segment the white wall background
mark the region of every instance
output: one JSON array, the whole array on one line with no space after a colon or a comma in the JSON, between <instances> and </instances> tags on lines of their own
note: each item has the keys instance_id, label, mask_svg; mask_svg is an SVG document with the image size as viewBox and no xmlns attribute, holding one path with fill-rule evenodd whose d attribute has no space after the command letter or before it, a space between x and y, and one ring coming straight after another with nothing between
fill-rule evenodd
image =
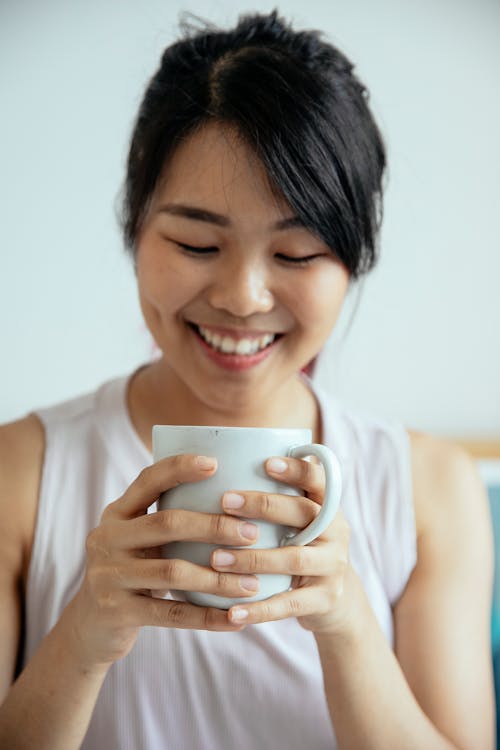
<instances>
[{"instance_id":1,"label":"white wall background","mask_svg":"<svg viewBox=\"0 0 500 750\"><path fill-rule=\"evenodd\" d=\"M390 165L380 266L366 280L356 318L344 342L340 343L351 309L348 305L319 371L319 377L342 401L371 412L401 418L411 427L456 436L500 435L500 96L500 4L494 0L314 0L282 0L278 9L299 27L320 28L351 57L371 93L371 102L387 141ZM0 4L0 354L1 362L0 421L93 388L105 379L125 372L149 357L152 346L140 318L131 266L125 256L113 210L122 181L130 128L146 82L156 66L162 49L174 39L179 10L190 10L220 24L233 23L241 11L273 9L274 2L123 0L2 0Z\"/></svg>"}]
</instances>

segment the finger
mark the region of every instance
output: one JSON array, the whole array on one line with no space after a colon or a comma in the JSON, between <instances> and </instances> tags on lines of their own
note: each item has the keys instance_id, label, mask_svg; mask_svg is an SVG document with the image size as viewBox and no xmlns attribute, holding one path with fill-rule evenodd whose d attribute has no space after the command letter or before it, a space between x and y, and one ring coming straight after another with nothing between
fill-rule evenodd
<instances>
[{"instance_id":1,"label":"finger","mask_svg":"<svg viewBox=\"0 0 500 750\"><path fill-rule=\"evenodd\" d=\"M110 580L113 585L126 590L142 590L163 591L172 589L176 590L205 592L230 597L255 595L259 588L259 581L257 577L216 571L187 561L176 559L134 559L134 560L102 567L98 573L94 572L94 579L100 572L101 580L96 582L99 587L109 586Z\"/></svg>"},{"instance_id":2,"label":"finger","mask_svg":"<svg viewBox=\"0 0 500 750\"><path fill-rule=\"evenodd\" d=\"M307 576L323 576L330 575L337 567L347 564L348 553L342 540L324 541L316 540L307 546L290 546L281 548L236 550L222 549L214 550L211 554L210 563L213 568L220 571L229 571L235 573L276 573L288 575Z\"/></svg>"},{"instance_id":3,"label":"finger","mask_svg":"<svg viewBox=\"0 0 500 750\"><path fill-rule=\"evenodd\" d=\"M335 586L311 586L294 589L258 602L232 606L228 612L229 620L234 623L254 624L285 619L289 617L301 617L309 615L319 615L326 614L335 607L335 602L342 594L342 585L339 578L339 584Z\"/></svg>"},{"instance_id":4,"label":"finger","mask_svg":"<svg viewBox=\"0 0 500 750\"><path fill-rule=\"evenodd\" d=\"M229 491L222 496L222 507L226 513L251 518L260 518L270 522L304 529L319 513L322 507L312 500L301 496L254 492Z\"/></svg>"},{"instance_id":5,"label":"finger","mask_svg":"<svg viewBox=\"0 0 500 750\"><path fill-rule=\"evenodd\" d=\"M322 503L324 494L325 482L325 474L322 464L301 459L280 457L274 457L267 460L265 466L269 474L280 481L300 488L315 502Z\"/></svg>"},{"instance_id":6,"label":"finger","mask_svg":"<svg viewBox=\"0 0 500 750\"><path fill-rule=\"evenodd\" d=\"M215 458L185 454L165 458L145 468L141 472L128 488L122 497L107 506L102 517L114 517L126 519L133 518L143 514L151 504L155 502L161 493L184 482L196 482L207 478L213 475L217 468L217 463Z\"/></svg>"},{"instance_id":7,"label":"finger","mask_svg":"<svg viewBox=\"0 0 500 750\"><path fill-rule=\"evenodd\" d=\"M211 607L202 607L184 602L152 598L146 595L137 595L133 600L130 610L130 617L133 622L142 626L173 627L173 628L207 630L212 631L233 631L240 630L245 626L238 623L231 623L228 618L227 611Z\"/></svg>"},{"instance_id":8,"label":"finger","mask_svg":"<svg viewBox=\"0 0 500 750\"><path fill-rule=\"evenodd\" d=\"M112 529L107 532L112 537L111 544L117 549L141 549L166 544L170 542L187 540L195 542L203 542L215 544L233 545L254 544L258 536L258 527L254 524L234 518L222 513L218 514L201 513L179 509L172 509L147 514L131 520L114 522Z\"/></svg>"},{"instance_id":9,"label":"finger","mask_svg":"<svg viewBox=\"0 0 500 750\"><path fill-rule=\"evenodd\" d=\"M345 517L339 508L333 520L324 530L310 545L314 545L317 541L326 542L334 542L345 549L347 551L349 547L350 537L350 527Z\"/></svg>"}]
</instances>

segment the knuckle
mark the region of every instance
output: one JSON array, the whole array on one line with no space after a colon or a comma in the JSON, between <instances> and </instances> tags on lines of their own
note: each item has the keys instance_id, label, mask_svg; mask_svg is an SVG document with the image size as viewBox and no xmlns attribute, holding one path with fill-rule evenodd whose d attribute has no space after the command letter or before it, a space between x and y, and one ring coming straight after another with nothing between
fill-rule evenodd
<instances>
[{"instance_id":1,"label":"knuckle","mask_svg":"<svg viewBox=\"0 0 500 750\"><path fill-rule=\"evenodd\" d=\"M91 555L98 549L98 535L99 531L98 527L91 530L88 534L86 538L86 552Z\"/></svg>"},{"instance_id":2,"label":"knuckle","mask_svg":"<svg viewBox=\"0 0 500 750\"><path fill-rule=\"evenodd\" d=\"M108 579L121 586L125 582L127 578L126 571L123 566L115 563L109 566L107 571L107 575Z\"/></svg>"},{"instance_id":3,"label":"knuckle","mask_svg":"<svg viewBox=\"0 0 500 750\"><path fill-rule=\"evenodd\" d=\"M100 611L107 614L112 616L119 608L120 604L119 597L117 596L117 592L108 589L100 592L96 598L96 603Z\"/></svg>"},{"instance_id":4,"label":"knuckle","mask_svg":"<svg viewBox=\"0 0 500 750\"><path fill-rule=\"evenodd\" d=\"M344 576L336 572L330 577L328 587L325 592L325 596L321 598L326 602L329 607L335 606L338 604L342 597L344 589Z\"/></svg>"},{"instance_id":5,"label":"knuckle","mask_svg":"<svg viewBox=\"0 0 500 750\"><path fill-rule=\"evenodd\" d=\"M161 530L167 532L173 532L177 524L177 517L178 511L174 510L167 509L162 511L157 512L155 520L155 524L160 526Z\"/></svg>"},{"instance_id":6,"label":"knuckle","mask_svg":"<svg viewBox=\"0 0 500 750\"><path fill-rule=\"evenodd\" d=\"M88 567L86 573L86 579L87 585L90 591L94 594L99 591L102 585L104 576L104 571L102 567L94 565Z\"/></svg>"},{"instance_id":7,"label":"knuckle","mask_svg":"<svg viewBox=\"0 0 500 750\"><path fill-rule=\"evenodd\" d=\"M148 466L142 469L136 478L135 482L136 486L139 490L144 490L149 487L152 479L154 464L152 466Z\"/></svg>"},{"instance_id":8,"label":"knuckle","mask_svg":"<svg viewBox=\"0 0 500 750\"><path fill-rule=\"evenodd\" d=\"M204 610L202 621L202 628L206 630L219 630L218 610L213 607L209 607Z\"/></svg>"},{"instance_id":9,"label":"knuckle","mask_svg":"<svg viewBox=\"0 0 500 750\"><path fill-rule=\"evenodd\" d=\"M168 463L169 467L173 472L176 477L180 477L191 464L192 462L189 456L182 454L178 454L174 456L168 458ZM180 483L180 479L176 479L176 483Z\"/></svg>"},{"instance_id":10,"label":"knuckle","mask_svg":"<svg viewBox=\"0 0 500 750\"><path fill-rule=\"evenodd\" d=\"M317 463L319 464L315 464L315 472L317 481L323 485L325 481L326 476L325 475L325 471L324 467L322 463Z\"/></svg>"},{"instance_id":11,"label":"knuckle","mask_svg":"<svg viewBox=\"0 0 500 750\"><path fill-rule=\"evenodd\" d=\"M271 605L265 600L260 602L259 611L259 619L263 621L272 620L273 618L273 610Z\"/></svg>"},{"instance_id":12,"label":"knuckle","mask_svg":"<svg viewBox=\"0 0 500 750\"><path fill-rule=\"evenodd\" d=\"M319 592L317 608L318 613L323 614L333 610L338 604L339 598L336 585L330 586L322 588Z\"/></svg>"},{"instance_id":13,"label":"knuckle","mask_svg":"<svg viewBox=\"0 0 500 750\"><path fill-rule=\"evenodd\" d=\"M310 491L319 492L324 487L325 479L324 468L322 464L303 460L302 462L303 468L303 481Z\"/></svg>"},{"instance_id":14,"label":"knuckle","mask_svg":"<svg viewBox=\"0 0 500 750\"><path fill-rule=\"evenodd\" d=\"M172 487L177 486L186 481L187 477L192 476L193 473L195 457L190 454L177 454L166 459L167 464L170 477L169 486Z\"/></svg>"},{"instance_id":15,"label":"knuckle","mask_svg":"<svg viewBox=\"0 0 500 750\"><path fill-rule=\"evenodd\" d=\"M87 554L90 559L98 557L109 557L109 551L107 541L107 536L104 525L100 525L90 531L86 538L86 543L85 545Z\"/></svg>"},{"instance_id":16,"label":"knuckle","mask_svg":"<svg viewBox=\"0 0 500 750\"><path fill-rule=\"evenodd\" d=\"M334 599L337 603L341 599L344 591L344 579L342 575L336 578L334 583L333 592Z\"/></svg>"},{"instance_id":17,"label":"knuckle","mask_svg":"<svg viewBox=\"0 0 500 750\"><path fill-rule=\"evenodd\" d=\"M257 550L247 549L245 556L245 569L249 572L256 572L258 569L258 559L259 553Z\"/></svg>"},{"instance_id":18,"label":"knuckle","mask_svg":"<svg viewBox=\"0 0 500 750\"><path fill-rule=\"evenodd\" d=\"M304 575L305 572L308 566L308 561L310 558L310 553L307 547L293 547L291 553L291 565L292 563L291 569L295 575Z\"/></svg>"},{"instance_id":19,"label":"knuckle","mask_svg":"<svg viewBox=\"0 0 500 750\"><path fill-rule=\"evenodd\" d=\"M150 609L150 619L152 624L159 626L165 626L165 612L162 606L162 602L159 601L151 596L149 605Z\"/></svg>"},{"instance_id":20,"label":"knuckle","mask_svg":"<svg viewBox=\"0 0 500 750\"><path fill-rule=\"evenodd\" d=\"M104 509L101 516L101 523L109 519L114 513L115 509L121 498L117 499L119 500L115 500L109 503Z\"/></svg>"},{"instance_id":21,"label":"knuckle","mask_svg":"<svg viewBox=\"0 0 500 750\"><path fill-rule=\"evenodd\" d=\"M158 578L163 581L167 581L171 584L181 584L183 576L182 573L183 570L182 561L175 559L166 559L159 562L156 566L155 573Z\"/></svg>"},{"instance_id":22,"label":"knuckle","mask_svg":"<svg viewBox=\"0 0 500 750\"><path fill-rule=\"evenodd\" d=\"M303 478L307 485L316 484L317 476L317 466L309 461L304 460L302 463Z\"/></svg>"},{"instance_id":23,"label":"knuckle","mask_svg":"<svg viewBox=\"0 0 500 750\"><path fill-rule=\"evenodd\" d=\"M213 514L210 519L210 529L214 539L217 540L224 540L227 534L228 528L228 518L221 514ZM233 536L232 532L230 535ZM232 524L231 527L232 530Z\"/></svg>"},{"instance_id":24,"label":"knuckle","mask_svg":"<svg viewBox=\"0 0 500 750\"><path fill-rule=\"evenodd\" d=\"M348 561L346 557L339 557L336 561L334 568L335 575L338 577L343 579L345 575L347 569Z\"/></svg>"},{"instance_id":25,"label":"knuckle","mask_svg":"<svg viewBox=\"0 0 500 750\"><path fill-rule=\"evenodd\" d=\"M298 614L302 613L302 608L299 600L295 595L288 600L288 607L289 611L293 616L297 616Z\"/></svg>"},{"instance_id":26,"label":"knuckle","mask_svg":"<svg viewBox=\"0 0 500 750\"><path fill-rule=\"evenodd\" d=\"M216 584L217 588L225 592L234 588L234 578L235 577L223 572L216 572Z\"/></svg>"},{"instance_id":27,"label":"knuckle","mask_svg":"<svg viewBox=\"0 0 500 750\"><path fill-rule=\"evenodd\" d=\"M114 574L113 570L106 566L94 566L87 570L86 575L86 586L91 596L95 607L102 614L114 613L120 607L121 598L119 589L111 585L111 578Z\"/></svg>"},{"instance_id":28,"label":"knuckle","mask_svg":"<svg viewBox=\"0 0 500 750\"><path fill-rule=\"evenodd\" d=\"M143 528L148 530L158 528L158 525L161 525L162 520L161 516L167 511L159 511L147 513L140 517L136 522Z\"/></svg>"},{"instance_id":29,"label":"knuckle","mask_svg":"<svg viewBox=\"0 0 500 750\"><path fill-rule=\"evenodd\" d=\"M307 511L311 519L313 519L317 517L321 511L322 506L310 499L306 499L307 506Z\"/></svg>"},{"instance_id":30,"label":"knuckle","mask_svg":"<svg viewBox=\"0 0 500 750\"><path fill-rule=\"evenodd\" d=\"M271 495L267 493L263 493L260 498L261 510L264 515L271 515L274 507L274 503Z\"/></svg>"},{"instance_id":31,"label":"knuckle","mask_svg":"<svg viewBox=\"0 0 500 750\"><path fill-rule=\"evenodd\" d=\"M186 620L186 607L180 602L172 601L171 605L168 612L168 619L170 623L174 626L180 626L184 624Z\"/></svg>"},{"instance_id":32,"label":"knuckle","mask_svg":"<svg viewBox=\"0 0 500 750\"><path fill-rule=\"evenodd\" d=\"M103 596L105 600L113 590L118 593L127 577L126 571L122 565L116 563L108 564L96 564L88 567L86 573L87 586L98 601Z\"/></svg>"}]
</instances>

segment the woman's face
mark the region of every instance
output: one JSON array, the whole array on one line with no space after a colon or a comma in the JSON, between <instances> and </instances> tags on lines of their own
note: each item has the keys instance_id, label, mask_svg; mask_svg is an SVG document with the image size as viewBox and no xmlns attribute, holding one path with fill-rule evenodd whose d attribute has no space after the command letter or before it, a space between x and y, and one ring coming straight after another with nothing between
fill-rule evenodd
<instances>
[{"instance_id":1,"label":"woman's face","mask_svg":"<svg viewBox=\"0 0 500 750\"><path fill-rule=\"evenodd\" d=\"M137 274L141 306L147 325L164 356L163 361L170 375L177 378L200 402L227 411L272 399L320 351L338 317L348 286L348 272L320 240L302 227L285 202L278 202L269 188L263 169L248 148L227 128L209 124L180 145L166 167L137 242Z\"/></svg>"}]
</instances>

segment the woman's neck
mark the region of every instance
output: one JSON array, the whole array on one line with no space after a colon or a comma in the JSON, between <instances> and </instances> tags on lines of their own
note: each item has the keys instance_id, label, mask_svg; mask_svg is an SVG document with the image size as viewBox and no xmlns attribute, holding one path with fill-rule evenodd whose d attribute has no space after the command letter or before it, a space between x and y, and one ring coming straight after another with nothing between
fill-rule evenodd
<instances>
[{"instance_id":1,"label":"woman's neck","mask_svg":"<svg viewBox=\"0 0 500 750\"><path fill-rule=\"evenodd\" d=\"M297 375L282 386L279 393L274 392L267 402L249 405L235 410L233 406L226 411L214 408L198 399L172 372L165 369L161 362L155 362L138 370L131 378L128 385L127 405L132 423L140 438L147 448L151 451L151 432L153 424L179 424L278 427L298 427L311 429L314 442L321 442L321 418L319 406L314 395L303 379Z\"/></svg>"}]
</instances>

